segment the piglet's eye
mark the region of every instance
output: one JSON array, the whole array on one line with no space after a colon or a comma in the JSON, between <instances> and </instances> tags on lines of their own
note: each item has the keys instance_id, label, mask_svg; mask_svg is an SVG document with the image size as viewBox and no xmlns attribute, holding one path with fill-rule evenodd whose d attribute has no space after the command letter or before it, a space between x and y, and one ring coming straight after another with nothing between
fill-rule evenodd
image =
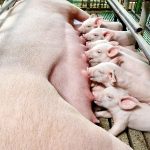
<instances>
[{"instance_id":1,"label":"piglet's eye","mask_svg":"<svg viewBox=\"0 0 150 150\"><path fill-rule=\"evenodd\" d=\"M102 53L99 49L97 52L98 53Z\"/></svg>"},{"instance_id":2,"label":"piglet's eye","mask_svg":"<svg viewBox=\"0 0 150 150\"><path fill-rule=\"evenodd\" d=\"M90 28L92 26L89 25L86 27Z\"/></svg>"},{"instance_id":3,"label":"piglet's eye","mask_svg":"<svg viewBox=\"0 0 150 150\"><path fill-rule=\"evenodd\" d=\"M101 71L98 72L101 74L103 74L103 72Z\"/></svg>"},{"instance_id":4,"label":"piglet's eye","mask_svg":"<svg viewBox=\"0 0 150 150\"><path fill-rule=\"evenodd\" d=\"M113 97L109 95L107 97L110 99L114 98Z\"/></svg>"},{"instance_id":5,"label":"piglet's eye","mask_svg":"<svg viewBox=\"0 0 150 150\"><path fill-rule=\"evenodd\" d=\"M99 34L94 34L95 37L99 36L97 35Z\"/></svg>"}]
</instances>

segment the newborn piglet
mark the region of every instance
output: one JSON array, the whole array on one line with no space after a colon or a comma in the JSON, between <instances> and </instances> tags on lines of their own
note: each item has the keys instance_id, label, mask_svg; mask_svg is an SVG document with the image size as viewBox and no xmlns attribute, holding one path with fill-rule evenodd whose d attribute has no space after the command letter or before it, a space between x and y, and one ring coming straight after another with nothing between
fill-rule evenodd
<instances>
[{"instance_id":1,"label":"newborn piglet","mask_svg":"<svg viewBox=\"0 0 150 150\"><path fill-rule=\"evenodd\" d=\"M131 33L128 31L116 31L105 28L97 28L93 29L88 33L85 34L84 37L86 40L87 41L94 42L92 41L101 40L105 40L103 39L110 41L116 41L120 44L118 45L125 46L133 45L135 44L135 40Z\"/></svg>"},{"instance_id":2,"label":"newborn piglet","mask_svg":"<svg viewBox=\"0 0 150 150\"><path fill-rule=\"evenodd\" d=\"M79 32L83 34L87 33L93 29L97 27L106 28L114 30L122 30L122 28L123 28L121 23L117 22L112 22L105 20L101 17L97 17L97 16L93 14L94 15L91 15L88 19L84 21L80 27L78 28Z\"/></svg>"},{"instance_id":3,"label":"newborn piglet","mask_svg":"<svg viewBox=\"0 0 150 150\"><path fill-rule=\"evenodd\" d=\"M108 131L111 133L116 136L126 129L126 127L142 131L150 131L150 116L145 114L150 114L150 105L144 103L140 103L137 99L129 95L128 92L122 89L113 87L109 87L105 89L99 94L99 91L93 93L95 97L96 101L94 102L99 106L101 106L109 110L107 111L102 111L96 112L96 116L99 117L110 118L112 115L113 121L114 119L114 124L110 130Z\"/></svg>"},{"instance_id":4,"label":"newborn piglet","mask_svg":"<svg viewBox=\"0 0 150 150\"><path fill-rule=\"evenodd\" d=\"M98 45L101 45L105 43L108 43L114 46L118 46L119 44L119 43L115 41L101 40L97 40L93 42L86 42L86 46L88 49L92 49L94 47Z\"/></svg>"},{"instance_id":5,"label":"newborn piglet","mask_svg":"<svg viewBox=\"0 0 150 150\"><path fill-rule=\"evenodd\" d=\"M111 58L112 58L111 62L118 64L120 67L136 75L140 76L140 78L146 80L144 81L149 80L150 80L150 66L144 62L125 53L119 50L119 48L114 47L110 49L109 50L107 55Z\"/></svg>"},{"instance_id":6,"label":"newborn piglet","mask_svg":"<svg viewBox=\"0 0 150 150\"><path fill-rule=\"evenodd\" d=\"M114 86L119 87L125 89L129 92L129 94L137 98L140 102L144 102L150 104L150 91L149 93L150 86L150 82L147 80L145 81L132 73L129 72L123 69L117 65L111 62L103 62L105 63L101 63L93 67L88 68L88 73L90 77L90 80L96 82L103 84L105 87Z\"/></svg>"},{"instance_id":7,"label":"newborn piglet","mask_svg":"<svg viewBox=\"0 0 150 150\"><path fill-rule=\"evenodd\" d=\"M106 42L108 43L99 44L97 45L85 52L89 60L89 62L91 66L94 66L102 62L105 62L110 61L115 57L119 56L120 54L125 55L131 59L131 56L135 58L139 59L143 61L147 60L146 59L137 53L134 52L121 46L113 46L112 43ZM145 62L144 65L145 67ZM123 52L125 53L122 53ZM129 55L126 55L127 54Z\"/></svg>"}]
</instances>

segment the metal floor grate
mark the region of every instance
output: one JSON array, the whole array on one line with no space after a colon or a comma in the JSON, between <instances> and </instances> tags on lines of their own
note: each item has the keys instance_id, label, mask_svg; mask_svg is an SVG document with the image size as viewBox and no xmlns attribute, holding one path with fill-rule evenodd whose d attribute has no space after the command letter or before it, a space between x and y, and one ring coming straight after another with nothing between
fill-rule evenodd
<instances>
[{"instance_id":1,"label":"metal floor grate","mask_svg":"<svg viewBox=\"0 0 150 150\"><path fill-rule=\"evenodd\" d=\"M126 130L119 135L117 137L122 141L128 145L130 145L133 149L134 150L150 150L150 133L146 132L142 132L132 129L127 128ZM100 118L100 126L106 130L108 130L112 127L113 121L110 119Z\"/></svg>"}]
</instances>

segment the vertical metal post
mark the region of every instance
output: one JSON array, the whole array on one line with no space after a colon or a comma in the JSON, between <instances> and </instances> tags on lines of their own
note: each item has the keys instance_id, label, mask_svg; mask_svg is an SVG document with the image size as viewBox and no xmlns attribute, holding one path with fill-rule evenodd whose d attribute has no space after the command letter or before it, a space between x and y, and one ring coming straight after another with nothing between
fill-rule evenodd
<instances>
[{"instance_id":1,"label":"vertical metal post","mask_svg":"<svg viewBox=\"0 0 150 150\"><path fill-rule=\"evenodd\" d=\"M87 7L89 10L90 6L90 0L87 0Z\"/></svg>"},{"instance_id":2,"label":"vertical metal post","mask_svg":"<svg viewBox=\"0 0 150 150\"><path fill-rule=\"evenodd\" d=\"M124 4L123 4L125 9L128 10L129 8L129 1L131 0L124 0Z\"/></svg>"},{"instance_id":3,"label":"vertical metal post","mask_svg":"<svg viewBox=\"0 0 150 150\"><path fill-rule=\"evenodd\" d=\"M3 3L3 0L0 0L0 5L4 4Z\"/></svg>"},{"instance_id":4,"label":"vertical metal post","mask_svg":"<svg viewBox=\"0 0 150 150\"><path fill-rule=\"evenodd\" d=\"M142 10L140 19L139 23L144 30L146 23L150 10L150 1L146 0L144 0L142 7Z\"/></svg>"},{"instance_id":5,"label":"vertical metal post","mask_svg":"<svg viewBox=\"0 0 150 150\"><path fill-rule=\"evenodd\" d=\"M119 1L115 0L107 0L107 1L115 13L120 17L127 27L129 29L136 40L140 48L144 53L148 60L150 61L150 46L144 39L141 34L138 33L139 29L138 31L139 28L137 28L138 26L135 28L133 25L133 21L131 24L130 20L131 22L131 19L128 14L124 11L122 9L120 5L121 4L116 3Z\"/></svg>"},{"instance_id":6,"label":"vertical metal post","mask_svg":"<svg viewBox=\"0 0 150 150\"><path fill-rule=\"evenodd\" d=\"M14 3L18 0L9 0L6 2L5 0L5 2L2 6L0 10L0 15L6 10L10 7L14 5Z\"/></svg>"},{"instance_id":7,"label":"vertical metal post","mask_svg":"<svg viewBox=\"0 0 150 150\"><path fill-rule=\"evenodd\" d=\"M139 25L133 18L123 7L118 1L119 0L112 0L114 1L110 0L107 0L107 1L110 5L114 5L116 7L114 8L117 14L119 15L119 14L123 15L123 16L128 22L132 27L133 28L135 32L140 32L142 29Z\"/></svg>"}]
</instances>

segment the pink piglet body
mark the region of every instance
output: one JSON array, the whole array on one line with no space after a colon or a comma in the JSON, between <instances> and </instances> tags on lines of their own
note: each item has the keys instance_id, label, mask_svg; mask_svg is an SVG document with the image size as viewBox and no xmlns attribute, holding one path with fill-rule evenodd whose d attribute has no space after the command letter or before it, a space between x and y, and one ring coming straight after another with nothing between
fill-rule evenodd
<instances>
[{"instance_id":1,"label":"pink piglet body","mask_svg":"<svg viewBox=\"0 0 150 150\"><path fill-rule=\"evenodd\" d=\"M125 130L126 126L127 127L142 131L150 131L150 116L144 114L149 114L150 112L150 106L149 104L141 103L135 98L129 95L127 91L120 88L112 87L108 87L101 92L99 96L98 93L99 92L98 90L95 94L95 99L96 99L95 103L100 106L107 108L108 112L107 113L110 113L114 121L114 125L112 127L109 131L111 133L116 136ZM96 112L97 117L105 117L106 113L106 111L104 115L104 112L102 111L98 111L100 112Z\"/></svg>"},{"instance_id":2,"label":"pink piglet body","mask_svg":"<svg viewBox=\"0 0 150 150\"><path fill-rule=\"evenodd\" d=\"M91 31L84 35L85 39L88 41L104 40L105 39L111 41L116 41L120 44L118 45L125 46L133 45L135 44L135 40L131 33L128 31L116 31L104 28L94 28L96 29L92 29Z\"/></svg>"}]
</instances>

